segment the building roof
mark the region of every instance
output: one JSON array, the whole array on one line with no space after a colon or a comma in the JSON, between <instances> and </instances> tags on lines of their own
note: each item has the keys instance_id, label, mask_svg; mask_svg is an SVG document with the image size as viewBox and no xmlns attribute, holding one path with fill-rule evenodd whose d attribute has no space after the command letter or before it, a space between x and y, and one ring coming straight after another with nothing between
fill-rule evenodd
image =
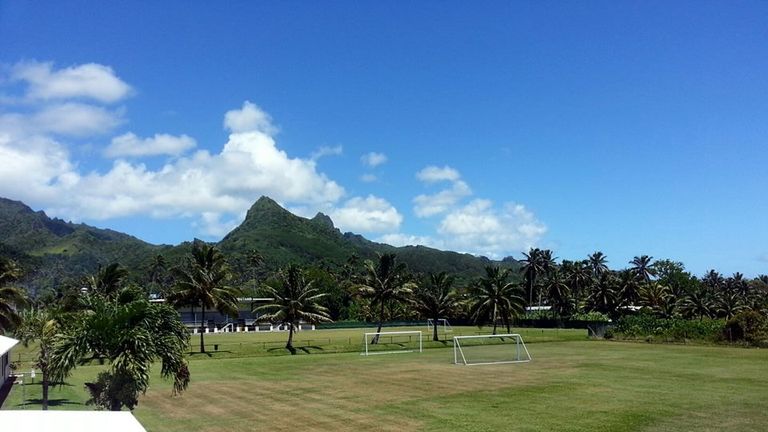
<instances>
[{"instance_id":1,"label":"building roof","mask_svg":"<svg viewBox=\"0 0 768 432\"><path fill-rule=\"evenodd\" d=\"M0 356L5 354L6 353L17 344L19 343L19 341L15 339L0 335Z\"/></svg>"},{"instance_id":2,"label":"building roof","mask_svg":"<svg viewBox=\"0 0 768 432\"><path fill-rule=\"evenodd\" d=\"M48 431L65 432L147 432L131 412L125 411L116 412L110 411L40 411L30 410L26 411L12 410L0 410L0 423L2 430L15 431L37 431L44 432Z\"/></svg>"}]
</instances>

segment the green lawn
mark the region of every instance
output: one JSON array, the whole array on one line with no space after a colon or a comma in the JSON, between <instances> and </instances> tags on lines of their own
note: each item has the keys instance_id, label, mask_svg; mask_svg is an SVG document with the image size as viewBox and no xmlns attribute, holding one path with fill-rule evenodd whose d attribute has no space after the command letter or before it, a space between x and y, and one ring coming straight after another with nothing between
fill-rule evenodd
<instances>
[{"instance_id":1,"label":"green lawn","mask_svg":"<svg viewBox=\"0 0 768 432\"><path fill-rule=\"evenodd\" d=\"M193 383L182 397L170 398L170 385L154 377L151 390L142 398L135 414L149 431L332 430L336 432L366 430L376 431L443 430L482 431L518 430L523 431L677 431L682 430L711 431L731 430L764 432L768 427L768 351L725 347L668 345L594 341L535 342L533 333L525 340L533 358L531 363L468 367L452 365L453 350L436 348L417 353L363 357L356 352L318 355L276 356L270 355L238 356L225 352L213 353L212 357L195 355L190 362ZM85 409L82 383L96 376L99 366L78 367L68 386L52 391L57 409ZM3 409L20 409L21 395L17 385ZM233 345L246 335L212 335ZM27 396L34 398L39 386L27 386Z\"/></svg>"}]
</instances>

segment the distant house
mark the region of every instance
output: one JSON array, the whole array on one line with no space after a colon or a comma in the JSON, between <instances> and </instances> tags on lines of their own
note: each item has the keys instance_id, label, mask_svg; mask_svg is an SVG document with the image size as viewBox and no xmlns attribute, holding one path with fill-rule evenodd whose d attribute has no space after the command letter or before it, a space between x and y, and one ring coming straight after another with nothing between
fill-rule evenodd
<instances>
[{"instance_id":1,"label":"distant house","mask_svg":"<svg viewBox=\"0 0 768 432\"><path fill-rule=\"evenodd\" d=\"M192 333L198 333L202 323L206 328L208 332L232 332L249 331L288 331L287 326L267 322L260 319L260 315L252 310L257 306L271 302L273 298L257 298L247 297L238 299L238 311L236 316L232 317L221 313L215 310L206 310L205 317L206 324L201 322L201 311L199 307L182 306L176 308L180 315L181 320ZM302 322L296 330L315 330L315 325ZM149 300L154 303L163 303L167 301L161 297Z\"/></svg>"},{"instance_id":2,"label":"distant house","mask_svg":"<svg viewBox=\"0 0 768 432\"><path fill-rule=\"evenodd\" d=\"M0 373L2 376L2 380L0 380L0 385L4 384L11 372L10 368L11 358L11 350L19 341L11 338L0 335Z\"/></svg>"}]
</instances>

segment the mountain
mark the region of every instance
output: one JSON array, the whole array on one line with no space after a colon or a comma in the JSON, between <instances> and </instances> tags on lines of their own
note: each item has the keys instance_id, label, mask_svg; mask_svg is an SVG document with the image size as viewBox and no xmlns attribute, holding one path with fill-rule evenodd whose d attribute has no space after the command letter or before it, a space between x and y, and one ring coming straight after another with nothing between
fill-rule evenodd
<instances>
[{"instance_id":1,"label":"mountain","mask_svg":"<svg viewBox=\"0 0 768 432\"><path fill-rule=\"evenodd\" d=\"M335 227L330 217L321 213L310 219L294 215L268 197L261 197L249 210L243 223L224 237L218 244L224 253L230 256L245 256L254 249L263 255L268 266L279 267L292 262L304 264L316 264L320 262L343 264L353 255L361 259L375 259L377 253L395 253L401 261L405 262L412 271L422 273L444 271L468 278L484 275L484 266L494 263L487 258L447 251L443 251L423 246L394 247L390 245L370 241L359 235L352 233L343 233ZM513 267L517 265L516 261L507 259L503 265Z\"/></svg>"},{"instance_id":2,"label":"mountain","mask_svg":"<svg viewBox=\"0 0 768 432\"><path fill-rule=\"evenodd\" d=\"M455 274L465 280L483 274L485 266L493 263L511 267L518 266L516 261L507 258L502 262L494 262L486 258L420 246L399 247L373 242L353 233L343 233L335 227L330 217L321 213L310 219L294 215L268 197L260 197L249 210L244 221L217 244L230 261L235 272L244 273L249 271L249 258L255 250L262 255L264 262L261 272L266 273L293 262L305 265L318 265L334 268L342 265L354 256L360 260L375 259L378 253L395 253L412 271L422 273L444 271ZM176 264L191 247L191 241L175 246L150 244L132 236L107 229L102 229L49 217L42 211L36 212L21 202L0 198L0 253L19 261L29 274L25 285L35 287L56 285L63 278L74 278L93 273L100 267L116 261L130 269L137 281L146 280L146 274L155 256L162 255L170 265Z\"/></svg>"},{"instance_id":3,"label":"mountain","mask_svg":"<svg viewBox=\"0 0 768 432\"><path fill-rule=\"evenodd\" d=\"M47 216L43 211L36 212L21 202L0 198L0 252L20 262L28 275L35 282L42 284L51 279L74 278L94 272L101 265L117 262L134 269L144 268L154 255L172 247L169 246L155 246L129 235L108 229L100 229L84 224L76 224Z\"/></svg>"}]
</instances>

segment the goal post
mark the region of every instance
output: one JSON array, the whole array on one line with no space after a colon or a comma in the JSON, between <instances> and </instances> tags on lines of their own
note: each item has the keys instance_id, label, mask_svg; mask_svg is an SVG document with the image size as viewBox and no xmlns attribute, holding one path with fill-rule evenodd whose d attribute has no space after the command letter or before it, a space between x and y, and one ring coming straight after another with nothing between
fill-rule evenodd
<instances>
[{"instance_id":1,"label":"goal post","mask_svg":"<svg viewBox=\"0 0 768 432\"><path fill-rule=\"evenodd\" d=\"M438 326L438 330L441 326L443 330L445 332L451 332L452 328L448 320L446 319L438 319L436 323L434 319L427 319L427 327L428 331L432 331L435 324Z\"/></svg>"},{"instance_id":2,"label":"goal post","mask_svg":"<svg viewBox=\"0 0 768 432\"><path fill-rule=\"evenodd\" d=\"M364 334L364 351L360 354L366 356L378 354L391 354L417 352L423 352L423 335L421 331L385 331L381 332L372 332ZM378 337L376 344L371 342Z\"/></svg>"},{"instance_id":3,"label":"goal post","mask_svg":"<svg viewBox=\"0 0 768 432\"><path fill-rule=\"evenodd\" d=\"M467 365L482 365L516 363L522 363L531 361L531 356L520 334L502 334L498 335L453 336L454 354L454 364Z\"/></svg>"}]
</instances>

